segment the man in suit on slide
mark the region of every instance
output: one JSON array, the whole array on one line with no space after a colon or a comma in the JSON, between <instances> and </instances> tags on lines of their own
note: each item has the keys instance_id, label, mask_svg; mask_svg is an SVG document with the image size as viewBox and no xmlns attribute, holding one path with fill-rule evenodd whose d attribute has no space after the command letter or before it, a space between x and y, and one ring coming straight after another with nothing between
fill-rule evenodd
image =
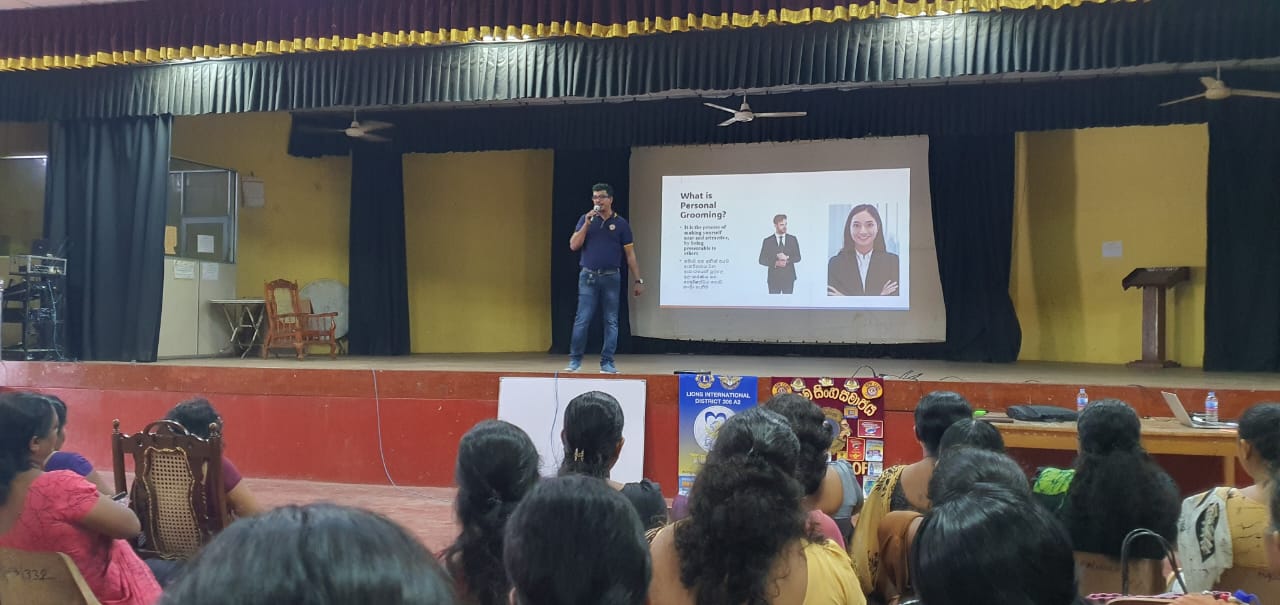
<instances>
[{"instance_id":1,"label":"man in suit on slide","mask_svg":"<svg viewBox=\"0 0 1280 605\"><path fill-rule=\"evenodd\" d=\"M792 235L787 234L787 215L779 214L772 218L776 232L763 240L758 262L767 268L767 282L770 294L792 294L796 278L794 264L800 262L801 256L798 240Z\"/></svg>"}]
</instances>

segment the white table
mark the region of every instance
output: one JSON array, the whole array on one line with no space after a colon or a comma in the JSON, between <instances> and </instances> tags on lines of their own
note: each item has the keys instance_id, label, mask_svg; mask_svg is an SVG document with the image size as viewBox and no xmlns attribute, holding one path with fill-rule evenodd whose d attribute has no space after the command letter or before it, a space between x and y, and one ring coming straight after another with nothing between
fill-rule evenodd
<instances>
[{"instance_id":1,"label":"white table","mask_svg":"<svg viewBox=\"0 0 1280 605\"><path fill-rule=\"evenodd\" d=\"M223 354L229 351L233 354L238 350L242 359L256 346L261 346L261 326L265 313L265 299L225 299L209 300L210 304L220 307L228 324L230 331L230 336L226 345L220 349L219 354Z\"/></svg>"}]
</instances>

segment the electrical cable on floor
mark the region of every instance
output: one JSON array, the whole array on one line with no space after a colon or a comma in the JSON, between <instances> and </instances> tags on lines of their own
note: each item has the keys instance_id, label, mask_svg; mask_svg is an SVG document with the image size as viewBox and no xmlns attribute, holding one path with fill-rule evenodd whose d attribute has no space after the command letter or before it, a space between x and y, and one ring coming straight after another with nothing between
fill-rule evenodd
<instances>
[{"instance_id":1,"label":"electrical cable on floor","mask_svg":"<svg viewBox=\"0 0 1280 605\"><path fill-rule=\"evenodd\" d=\"M555 426L559 413L559 378L560 371L556 370L553 374L553 394L554 398L553 405L553 414L550 431L548 437L548 443L552 444L554 453L554 444L558 442L555 435ZM555 467L559 467L558 462ZM563 451L561 453L563 458ZM554 459L552 462L555 463Z\"/></svg>"},{"instance_id":2,"label":"electrical cable on floor","mask_svg":"<svg viewBox=\"0 0 1280 605\"><path fill-rule=\"evenodd\" d=\"M390 484L394 487L399 487L390 474L385 453L383 437L383 427L381 415L380 395L377 378L377 369L370 369L373 382L377 430L378 449L382 466L386 477Z\"/></svg>"}]
</instances>

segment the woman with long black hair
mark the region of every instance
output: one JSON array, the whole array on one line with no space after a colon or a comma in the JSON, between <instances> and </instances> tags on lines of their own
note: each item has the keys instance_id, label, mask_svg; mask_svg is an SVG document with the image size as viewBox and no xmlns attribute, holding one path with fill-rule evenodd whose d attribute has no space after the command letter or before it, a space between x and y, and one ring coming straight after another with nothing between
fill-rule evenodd
<instances>
[{"instance_id":1,"label":"woman with long black hair","mask_svg":"<svg viewBox=\"0 0 1280 605\"><path fill-rule=\"evenodd\" d=\"M519 503L538 481L538 454L528 435L520 428L504 421L492 420L480 423L465 434L460 442L455 474L458 489L455 501L456 514L461 530L460 535L441 555L444 566L454 581L459 598L464 602L479 605L506 605L510 589L510 583L503 567L504 529L508 519Z\"/></svg>"},{"instance_id":2,"label":"woman with long black hair","mask_svg":"<svg viewBox=\"0 0 1280 605\"><path fill-rule=\"evenodd\" d=\"M35 393L9 392L0 395L0 547L39 552L63 552L70 557L99 601L116 605L149 605L159 598L161 590L154 576L125 540L141 533L141 525L133 511L100 493L97 487L76 473L65 470L46 472L41 467L55 449L58 423L55 409L46 398Z\"/></svg>"},{"instance_id":3,"label":"woman with long black hair","mask_svg":"<svg viewBox=\"0 0 1280 605\"><path fill-rule=\"evenodd\" d=\"M870 204L860 204L851 209L844 226L843 245L840 251L828 261L828 296L897 296L899 288L899 256L887 250L883 221L877 208Z\"/></svg>"},{"instance_id":4,"label":"woman with long black hair","mask_svg":"<svg viewBox=\"0 0 1280 605\"><path fill-rule=\"evenodd\" d=\"M793 429L781 415L759 407L730 417L720 429L716 442L694 484L689 499L690 517L658 532L650 549L655 564L649 602L667 605L775 605L791 603L807 605L863 605L866 601L844 550L809 523L804 504L804 490L795 475L801 449Z\"/></svg>"},{"instance_id":5,"label":"woman with long black hair","mask_svg":"<svg viewBox=\"0 0 1280 605\"><path fill-rule=\"evenodd\" d=\"M622 408L615 397L600 391L590 391L573 398L565 410L564 428L561 435L564 448L564 457L558 472L560 476L579 474L601 479L622 493L633 505L646 529L652 529L664 525L667 520L667 507L658 484L647 479L625 484L610 479L610 473L617 461L626 441L623 437L624 418Z\"/></svg>"},{"instance_id":6,"label":"woman with long black hair","mask_svg":"<svg viewBox=\"0 0 1280 605\"><path fill-rule=\"evenodd\" d=\"M1033 491L1037 498L1064 521L1076 551L1106 555L1118 559L1125 536L1134 529L1145 528L1157 533L1171 543L1175 541L1180 507L1176 485L1165 471L1143 449L1140 442L1141 424L1136 412L1125 402L1113 398L1091 402L1078 417L1079 452L1072 469L1042 468L1033 482ZM1164 549L1154 540L1144 539L1133 541L1131 552L1135 557L1157 559L1164 557Z\"/></svg>"}]
</instances>

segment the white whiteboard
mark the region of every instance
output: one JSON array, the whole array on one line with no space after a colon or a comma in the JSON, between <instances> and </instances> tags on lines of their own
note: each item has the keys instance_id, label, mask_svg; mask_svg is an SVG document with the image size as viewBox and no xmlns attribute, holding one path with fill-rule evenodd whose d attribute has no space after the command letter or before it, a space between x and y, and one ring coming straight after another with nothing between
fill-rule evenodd
<instances>
[{"instance_id":1,"label":"white whiteboard","mask_svg":"<svg viewBox=\"0 0 1280 605\"><path fill-rule=\"evenodd\" d=\"M625 444L611 474L612 480L624 483L640 481L643 477L646 380L520 377L502 377L500 381L498 419L517 425L528 433L540 455L540 471L543 476L554 476L563 458L563 446L561 440L565 408L574 397L589 391L602 391L614 396L619 402L624 414L623 436Z\"/></svg>"}]
</instances>

